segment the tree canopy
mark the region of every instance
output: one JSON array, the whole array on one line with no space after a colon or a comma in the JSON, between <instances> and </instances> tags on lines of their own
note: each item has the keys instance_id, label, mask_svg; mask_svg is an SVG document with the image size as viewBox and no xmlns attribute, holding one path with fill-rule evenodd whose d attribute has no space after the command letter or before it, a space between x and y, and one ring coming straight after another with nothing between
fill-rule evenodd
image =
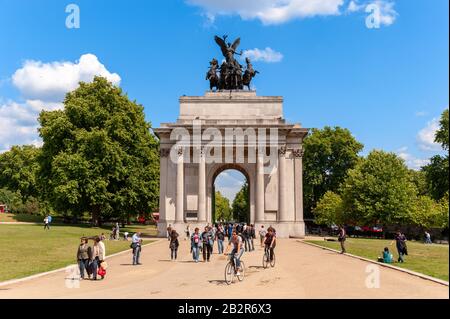
<instances>
[{"instance_id":1,"label":"tree canopy","mask_svg":"<svg viewBox=\"0 0 450 319\"><path fill-rule=\"evenodd\" d=\"M40 166L38 175L43 195L56 210L75 215L90 211L95 225L103 215L122 218L140 213L146 213L157 208L159 188L159 165L158 142L150 132L150 123L146 122L142 106L130 100L119 87L113 85L102 77L95 77L92 83L81 83L77 89L67 94L64 101L64 110L44 111L38 116L41 127L39 131L44 143L39 158Z\"/></svg>"},{"instance_id":2,"label":"tree canopy","mask_svg":"<svg viewBox=\"0 0 450 319\"><path fill-rule=\"evenodd\" d=\"M239 221L249 222L250 205L249 204L249 187L247 181L246 181L236 195L233 201L232 206L232 215L234 220Z\"/></svg>"},{"instance_id":3,"label":"tree canopy","mask_svg":"<svg viewBox=\"0 0 450 319\"><path fill-rule=\"evenodd\" d=\"M363 144L359 143L352 135L348 129L337 127L332 128L327 126L322 129L312 129L311 134L305 138L303 146L304 150L303 167L304 165L304 205L306 214L312 211L315 207L317 203L327 191L337 192L341 184L347 176L347 172L356 165L359 159L358 154L363 148Z\"/></svg>"},{"instance_id":4,"label":"tree canopy","mask_svg":"<svg viewBox=\"0 0 450 319\"><path fill-rule=\"evenodd\" d=\"M216 191L215 194L215 220L218 221L224 220L225 221L231 220L231 210L230 203L229 199L223 196L220 192L221 191Z\"/></svg>"}]
</instances>

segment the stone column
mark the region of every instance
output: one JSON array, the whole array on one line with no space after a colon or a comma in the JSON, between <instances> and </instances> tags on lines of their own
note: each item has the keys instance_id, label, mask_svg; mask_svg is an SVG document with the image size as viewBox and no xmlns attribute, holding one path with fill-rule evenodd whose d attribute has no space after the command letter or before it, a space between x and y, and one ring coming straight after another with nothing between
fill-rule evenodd
<instances>
[{"instance_id":1,"label":"stone column","mask_svg":"<svg viewBox=\"0 0 450 319\"><path fill-rule=\"evenodd\" d=\"M199 165L198 170L199 168L198 175L199 178L198 183L198 212L197 216L198 222L205 222L206 220L206 167L204 149L202 146L199 153Z\"/></svg>"},{"instance_id":2,"label":"stone column","mask_svg":"<svg viewBox=\"0 0 450 319\"><path fill-rule=\"evenodd\" d=\"M304 149L295 149L293 153L294 157L294 161L295 183L295 221L299 221L303 222L303 175L302 158L304 153Z\"/></svg>"},{"instance_id":3,"label":"stone column","mask_svg":"<svg viewBox=\"0 0 450 319\"><path fill-rule=\"evenodd\" d=\"M263 156L258 152L257 156L256 167L256 212L255 216L256 222L264 222L265 218L264 207L265 196L264 191L264 169Z\"/></svg>"},{"instance_id":4,"label":"stone column","mask_svg":"<svg viewBox=\"0 0 450 319\"><path fill-rule=\"evenodd\" d=\"M166 149L162 148L161 150L160 148L160 198L159 203L160 221L162 222L166 222L167 220L166 209L166 200L167 178L167 173L168 157L170 153L170 149Z\"/></svg>"},{"instance_id":5,"label":"stone column","mask_svg":"<svg viewBox=\"0 0 450 319\"><path fill-rule=\"evenodd\" d=\"M286 186L285 179L286 161L285 157L286 153L286 149L284 146L278 149L279 156L278 161L278 195L279 193L278 200L278 221L283 222L288 220L286 205Z\"/></svg>"},{"instance_id":6,"label":"stone column","mask_svg":"<svg viewBox=\"0 0 450 319\"><path fill-rule=\"evenodd\" d=\"M183 150L184 149L180 148L177 150L178 154L177 164L176 191L176 214L175 223L184 223L184 167Z\"/></svg>"}]
</instances>

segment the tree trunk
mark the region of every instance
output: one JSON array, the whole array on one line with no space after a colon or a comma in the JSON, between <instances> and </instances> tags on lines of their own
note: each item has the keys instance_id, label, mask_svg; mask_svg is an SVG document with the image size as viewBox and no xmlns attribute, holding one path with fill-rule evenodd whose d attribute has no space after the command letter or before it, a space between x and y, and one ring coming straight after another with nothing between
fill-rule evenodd
<instances>
[{"instance_id":1,"label":"tree trunk","mask_svg":"<svg viewBox=\"0 0 450 319\"><path fill-rule=\"evenodd\" d=\"M96 205L92 207L92 224L94 227L101 226L101 219L100 212L101 210L99 205Z\"/></svg>"}]
</instances>

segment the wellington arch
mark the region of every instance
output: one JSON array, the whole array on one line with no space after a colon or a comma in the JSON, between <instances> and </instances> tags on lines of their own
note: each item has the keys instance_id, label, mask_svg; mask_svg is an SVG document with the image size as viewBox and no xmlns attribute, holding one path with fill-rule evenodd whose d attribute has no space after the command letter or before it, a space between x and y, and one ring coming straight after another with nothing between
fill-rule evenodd
<instances>
[{"instance_id":1,"label":"wellington arch","mask_svg":"<svg viewBox=\"0 0 450 319\"><path fill-rule=\"evenodd\" d=\"M180 110L178 119L172 123L165 123L153 130L160 140L160 216L158 224L158 236L166 236L166 228L170 224L181 234L188 226L201 228L216 221L212 220L213 190L213 183L216 176L225 169L236 169L246 176L249 185L250 221L258 229L262 224L266 227L271 225L276 229L278 237L302 237L306 234L303 216L303 190L302 175L303 140L309 131L298 123L292 124L286 123L283 114L283 98L279 96L257 96L256 91L232 90L228 91L207 91L204 96L181 96L180 101Z\"/></svg>"}]
</instances>

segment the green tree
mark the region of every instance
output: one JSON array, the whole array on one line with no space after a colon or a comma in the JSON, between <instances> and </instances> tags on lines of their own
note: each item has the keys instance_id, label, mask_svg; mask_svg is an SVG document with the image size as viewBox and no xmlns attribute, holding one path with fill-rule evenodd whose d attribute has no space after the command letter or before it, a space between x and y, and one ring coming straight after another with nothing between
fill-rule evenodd
<instances>
[{"instance_id":1,"label":"green tree","mask_svg":"<svg viewBox=\"0 0 450 319\"><path fill-rule=\"evenodd\" d=\"M232 215L234 220L239 221L243 221L248 222L249 220L249 208L250 210L249 201L249 187L247 181L246 181L236 195L233 201L232 206Z\"/></svg>"},{"instance_id":2,"label":"green tree","mask_svg":"<svg viewBox=\"0 0 450 319\"><path fill-rule=\"evenodd\" d=\"M425 174L430 196L436 200L440 200L449 190L449 154L445 156L435 155L430 159L430 163L422 168ZM447 109L441 114L440 126L435 135L435 142L440 143L445 151L449 149L449 110Z\"/></svg>"},{"instance_id":3,"label":"green tree","mask_svg":"<svg viewBox=\"0 0 450 319\"><path fill-rule=\"evenodd\" d=\"M442 198L449 190L449 160L448 155L446 156L435 155L430 159L430 163L422 168L426 179L428 191L433 199L438 200Z\"/></svg>"},{"instance_id":4,"label":"green tree","mask_svg":"<svg viewBox=\"0 0 450 319\"><path fill-rule=\"evenodd\" d=\"M318 224L323 224L329 226L333 224L339 225L345 222L344 217L344 210L343 201L340 195L330 191L327 191L318 203L314 210L315 222Z\"/></svg>"},{"instance_id":5,"label":"green tree","mask_svg":"<svg viewBox=\"0 0 450 319\"><path fill-rule=\"evenodd\" d=\"M338 192L340 184L345 180L348 170L354 167L357 163L359 158L358 154L363 148L363 144L360 143L353 137L348 129L337 127L332 128L327 126L322 129L312 129L311 134L305 138L303 146L304 148L304 156L303 160L304 170L304 193L305 213L306 215L313 211L317 203L327 191Z\"/></svg>"},{"instance_id":6,"label":"green tree","mask_svg":"<svg viewBox=\"0 0 450 319\"><path fill-rule=\"evenodd\" d=\"M18 192L21 198L25 203L29 197L36 197L38 194L36 182L36 173L39 167L37 160L37 158L41 150L31 145L26 145L24 146L14 146L8 151L0 154L0 188L6 188L14 192Z\"/></svg>"},{"instance_id":7,"label":"green tree","mask_svg":"<svg viewBox=\"0 0 450 319\"><path fill-rule=\"evenodd\" d=\"M348 172L348 176L342 187L342 197L344 202L345 218L348 222L357 223L372 224L379 223L384 225L389 224L402 223L408 221L410 213L414 206L414 201L416 197L416 189L410 178L409 172L403 160L393 153L388 153L381 151L374 150L364 159L359 162L356 167Z\"/></svg>"},{"instance_id":8,"label":"green tree","mask_svg":"<svg viewBox=\"0 0 450 319\"><path fill-rule=\"evenodd\" d=\"M413 208L410 212L409 221L412 224L416 225L425 229L432 227L442 227L442 209L441 204L435 201L428 196L419 196L415 199Z\"/></svg>"},{"instance_id":9,"label":"green tree","mask_svg":"<svg viewBox=\"0 0 450 319\"><path fill-rule=\"evenodd\" d=\"M215 194L215 217L216 221L224 220L226 221L231 219L231 211L229 199L223 196L220 192L221 191L216 191Z\"/></svg>"},{"instance_id":10,"label":"green tree","mask_svg":"<svg viewBox=\"0 0 450 319\"><path fill-rule=\"evenodd\" d=\"M417 192L418 195L429 195L429 189L428 187L425 173L422 170L418 171L410 169L409 172L410 177L410 181L415 185Z\"/></svg>"},{"instance_id":11,"label":"green tree","mask_svg":"<svg viewBox=\"0 0 450 319\"><path fill-rule=\"evenodd\" d=\"M150 132L150 123L146 122L142 106L131 100L120 89L101 77L95 77L92 83L83 83L74 91L67 94L64 103L64 110L41 112L39 119L41 126L39 131L44 143L40 157L39 179L44 198L58 211L77 216L87 212L91 214L93 223L98 224L102 217L121 217L147 212L158 207L159 165L158 142Z\"/></svg>"},{"instance_id":12,"label":"green tree","mask_svg":"<svg viewBox=\"0 0 450 319\"><path fill-rule=\"evenodd\" d=\"M449 109L445 109L441 116L440 122L440 126L435 135L435 142L439 143L441 144L443 149L446 150L450 149L449 148Z\"/></svg>"}]
</instances>

